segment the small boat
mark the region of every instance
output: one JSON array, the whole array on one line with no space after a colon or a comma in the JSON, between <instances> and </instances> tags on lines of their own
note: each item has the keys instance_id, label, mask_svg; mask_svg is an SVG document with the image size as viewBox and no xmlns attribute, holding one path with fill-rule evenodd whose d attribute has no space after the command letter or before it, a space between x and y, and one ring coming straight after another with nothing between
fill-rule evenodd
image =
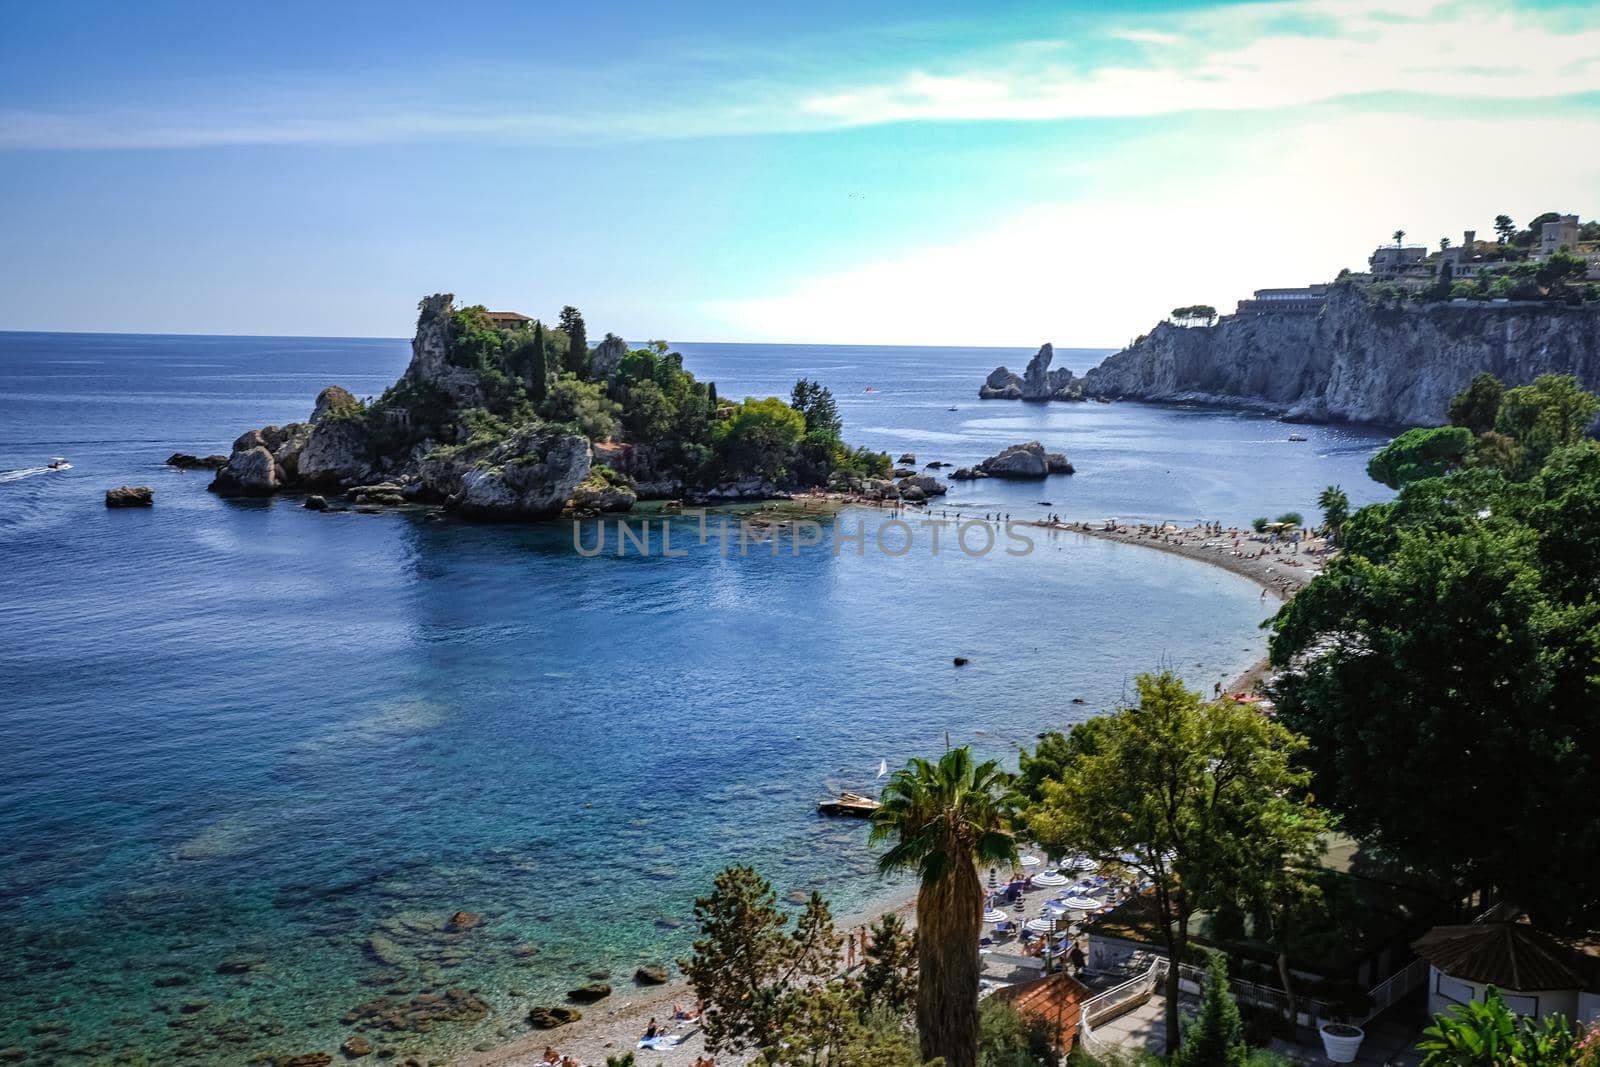
<instances>
[{"instance_id":1,"label":"small boat","mask_svg":"<svg viewBox=\"0 0 1600 1067\"><path fill-rule=\"evenodd\" d=\"M65 457L56 457L47 465L47 469L54 470L64 470L71 469L71 465Z\"/></svg>"},{"instance_id":2,"label":"small boat","mask_svg":"<svg viewBox=\"0 0 1600 1067\"><path fill-rule=\"evenodd\" d=\"M1304 442L1309 439L1304 435L1296 433L1290 433L1287 439L1291 442Z\"/></svg>"},{"instance_id":3,"label":"small boat","mask_svg":"<svg viewBox=\"0 0 1600 1067\"><path fill-rule=\"evenodd\" d=\"M951 406L946 410L953 412L961 410L956 406Z\"/></svg>"},{"instance_id":4,"label":"small boat","mask_svg":"<svg viewBox=\"0 0 1600 1067\"><path fill-rule=\"evenodd\" d=\"M864 393L875 393L878 391L873 387L869 386L864 389Z\"/></svg>"},{"instance_id":5,"label":"small boat","mask_svg":"<svg viewBox=\"0 0 1600 1067\"><path fill-rule=\"evenodd\" d=\"M879 803L871 798L849 792L841 792L837 800L824 800L818 804L817 809L820 814L864 818L870 817L879 807Z\"/></svg>"}]
</instances>

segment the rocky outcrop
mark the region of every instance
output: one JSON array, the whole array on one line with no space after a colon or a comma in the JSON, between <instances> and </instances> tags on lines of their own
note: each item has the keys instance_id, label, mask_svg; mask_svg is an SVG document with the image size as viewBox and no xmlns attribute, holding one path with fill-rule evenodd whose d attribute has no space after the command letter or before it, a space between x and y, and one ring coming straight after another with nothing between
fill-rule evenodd
<instances>
[{"instance_id":1,"label":"rocky outcrop","mask_svg":"<svg viewBox=\"0 0 1600 1067\"><path fill-rule=\"evenodd\" d=\"M897 487L903 499L925 500L934 496L943 495L948 492L948 486L931 476L923 474L914 474L900 479Z\"/></svg>"},{"instance_id":2,"label":"rocky outcrop","mask_svg":"<svg viewBox=\"0 0 1600 1067\"><path fill-rule=\"evenodd\" d=\"M569 999L581 1003L591 1003L609 996L612 991L610 985L604 982L594 981L574 988L568 991L567 995Z\"/></svg>"},{"instance_id":3,"label":"rocky outcrop","mask_svg":"<svg viewBox=\"0 0 1600 1067\"><path fill-rule=\"evenodd\" d=\"M346 414L359 408L359 401L347 390L337 385L330 385L321 392L316 399L310 421L315 424L324 421L329 415Z\"/></svg>"},{"instance_id":4,"label":"rocky outcrop","mask_svg":"<svg viewBox=\"0 0 1600 1067\"><path fill-rule=\"evenodd\" d=\"M151 507L153 503L153 488L146 486L135 487L124 486L105 490L105 507L113 508Z\"/></svg>"},{"instance_id":5,"label":"rocky outcrop","mask_svg":"<svg viewBox=\"0 0 1600 1067\"><path fill-rule=\"evenodd\" d=\"M166 465L182 469L217 469L223 466L229 457L218 454L201 457L181 452L175 452L166 459Z\"/></svg>"},{"instance_id":6,"label":"rocky outcrop","mask_svg":"<svg viewBox=\"0 0 1600 1067\"><path fill-rule=\"evenodd\" d=\"M1002 365L993 370L978 391L979 399L997 399L1018 400L1022 398L1023 379Z\"/></svg>"},{"instance_id":7,"label":"rocky outcrop","mask_svg":"<svg viewBox=\"0 0 1600 1067\"><path fill-rule=\"evenodd\" d=\"M669 973L664 966L656 964L648 964L640 967L636 970L634 977L636 983L642 985L656 985L665 984L669 979Z\"/></svg>"},{"instance_id":8,"label":"rocky outcrop","mask_svg":"<svg viewBox=\"0 0 1600 1067\"><path fill-rule=\"evenodd\" d=\"M1070 369L1049 370L1054 357L1053 344L1045 343L1030 361L1020 377L1003 366L996 368L988 377L978 393L980 399L1018 399L1032 401L1067 400L1080 400L1084 398L1083 381L1075 377Z\"/></svg>"},{"instance_id":9,"label":"rocky outcrop","mask_svg":"<svg viewBox=\"0 0 1600 1067\"><path fill-rule=\"evenodd\" d=\"M579 1010L565 1006L540 1006L530 1009L528 1016L529 1025L537 1029L553 1029L580 1020L583 1016Z\"/></svg>"},{"instance_id":10,"label":"rocky outcrop","mask_svg":"<svg viewBox=\"0 0 1600 1067\"><path fill-rule=\"evenodd\" d=\"M1382 306L1372 303L1358 286L1335 286L1320 313L1229 316L1211 327L1181 327L1165 323L1084 375L1086 392L1098 397L1210 403L1254 407L1306 421L1346 421L1401 425L1437 425L1446 422L1449 401L1478 372L1489 371L1510 385L1526 384L1540 373L1573 374L1588 389L1600 389L1600 307L1523 303L1454 302Z\"/></svg>"},{"instance_id":11,"label":"rocky outcrop","mask_svg":"<svg viewBox=\"0 0 1600 1067\"><path fill-rule=\"evenodd\" d=\"M953 477L960 478L992 477L1015 480L1040 480L1054 473L1072 474L1075 470L1063 454L1046 452L1041 443L1034 441L1008 447L996 455L984 460L976 469L967 468L957 471Z\"/></svg>"},{"instance_id":12,"label":"rocky outcrop","mask_svg":"<svg viewBox=\"0 0 1600 1067\"><path fill-rule=\"evenodd\" d=\"M314 422L297 457L297 477L304 488L335 488L368 478L371 474L373 460L369 436L363 423L351 418L333 416ZM318 408L322 408L322 397L318 398Z\"/></svg>"},{"instance_id":13,"label":"rocky outcrop","mask_svg":"<svg viewBox=\"0 0 1600 1067\"><path fill-rule=\"evenodd\" d=\"M432 456L420 465L419 476L424 493L469 518L496 519L546 518L560 514L579 485L589 476L591 465L590 443L580 435L527 428L493 444Z\"/></svg>"},{"instance_id":14,"label":"rocky outcrop","mask_svg":"<svg viewBox=\"0 0 1600 1067\"><path fill-rule=\"evenodd\" d=\"M627 344L623 339L608 333L598 346L591 352L591 377L597 381L609 381L616 373L628 351Z\"/></svg>"}]
</instances>

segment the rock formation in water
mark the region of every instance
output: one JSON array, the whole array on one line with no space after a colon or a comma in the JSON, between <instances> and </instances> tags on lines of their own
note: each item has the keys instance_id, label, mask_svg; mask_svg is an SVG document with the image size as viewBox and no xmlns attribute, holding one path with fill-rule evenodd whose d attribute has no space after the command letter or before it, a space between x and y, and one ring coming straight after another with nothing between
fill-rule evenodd
<instances>
[{"instance_id":1,"label":"rock formation in water","mask_svg":"<svg viewBox=\"0 0 1600 1067\"><path fill-rule=\"evenodd\" d=\"M105 490L105 507L113 508L151 507L153 503L153 488L146 486L133 487L124 486Z\"/></svg>"},{"instance_id":2,"label":"rock formation in water","mask_svg":"<svg viewBox=\"0 0 1600 1067\"><path fill-rule=\"evenodd\" d=\"M1062 368L1053 371L1049 369L1054 357L1053 344L1045 343L1030 361L1021 377L1002 365L993 370L978 391L979 399L1016 399L1032 401L1067 400L1080 400L1084 398L1082 380L1075 377L1070 369Z\"/></svg>"},{"instance_id":3,"label":"rock formation in water","mask_svg":"<svg viewBox=\"0 0 1600 1067\"><path fill-rule=\"evenodd\" d=\"M1600 389L1600 309L1591 304L1455 302L1384 304L1355 285L1337 285L1316 313L1263 313L1227 316L1213 326L1184 327L1166 323L1086 373L1082 381L1089 396L1211 403L1275 411L1303 421L1351 421L1398 425L1437 425L1446 422L1449 400L1479 372L1489 371L1511 386L1525 384L1541 373L1572 374L1588 389Z\"/></svg>"},{"instance_id":4,"label":"rock formation in water","mask_svg":"<svg viewBox=\"0 0 1600 1067\"><path fill-rule=\"evenodd\" d=\"M961 468L951 476L958 480L972 480L989 477L1013 480L1041 480L1052 474L1073 474L1075 469L1064 454L1047 452L1040 442L1034 441L1008 447L997 454L984 460L975 468Z\"/></svg>"}]
</instances>

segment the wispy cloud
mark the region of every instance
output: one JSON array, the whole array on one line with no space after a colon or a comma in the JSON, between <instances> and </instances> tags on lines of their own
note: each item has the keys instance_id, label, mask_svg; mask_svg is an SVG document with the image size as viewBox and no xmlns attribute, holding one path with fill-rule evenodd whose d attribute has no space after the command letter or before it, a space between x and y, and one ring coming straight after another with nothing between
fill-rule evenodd
<instances>
[{"instance_id":1,"label":"wispy cloud","mask_svg":"<svg viewBox=\"0 0 1600 1067\"><path fill-rule=\"evenodd\" d=\"M647 66L605 71L421 69L291 84L130 88L129 103L0 109L0 149L188 148L221 145L358 144L446 141L527 142L626 141L818 131L902 122L981 121L1022 122L1291 108L1349 97L1399 93L1468 100L1534 100L1600 92L1600 19L1581 12L1555 16L1487 2L1435 4L1428 0L1275 0L1178 14L1081 16L1052 31L970 49L950 26L927 28L907 38L916 59L875 68L854 50L845 69L735 42L720 49L675 53Z\"/></svg>"}]
</instances>

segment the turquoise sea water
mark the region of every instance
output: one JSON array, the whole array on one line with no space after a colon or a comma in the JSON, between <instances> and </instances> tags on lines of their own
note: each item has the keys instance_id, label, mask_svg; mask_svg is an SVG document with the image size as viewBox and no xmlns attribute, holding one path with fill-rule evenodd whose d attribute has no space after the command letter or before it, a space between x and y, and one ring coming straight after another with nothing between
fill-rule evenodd
<instances>
[{"instance_id":1,"label":"turquoise sea water","mask_svg":"<svg viewBox=\"0 0 1600 1067\"><path fill-rule=\"evenodd\" d=\"M725 556L689 541L687 558L578 557L570 528L469 525L407 515L310 514L291 501L225 502L203 491L210 474L162 468L169 451L220 452L244 428L301 418L326 383L376 395L406 364L401 341L0 334L0 890L0 1046L23 1046L36 1062L87 1063L131 1047L159 1062L239 1064L258 1054L330 1051L354 1030L339 1017L387 990L479 989L490 1015L421 1034L373 1034L376 1044L412 1052L456 1049L514 1034L526 1009L603 970L622 988L636 966L682 953L690 901L727 862L754 862L787 894L819 887L846 913L883 894L861 825L817 819L813 802L840 787L871 789L877 765L962 742L1008 760L1042 728L1066 725L1117 701L1135 672L1168 664L1206 688L1260 655L1266 605L1247 581L1174 557L1057 533L1024 557L932 554L922 538L905 557L826 551ZM1360 471L1386 434L1362 428L1303 428L1310 442L1285 444L1286 426L1258 416L1131 404L1027 406L973 399L978 380L997 363L1025 364L1023 351L683 345L687 366L727 395L782 393L802 373L835 387L852 442L963 464L1030 437L1067 452L1081 473L1039 485L958 485L946 506L969 512L1237 520L1312 505L1321 486L1340 481L1358 504L1382 494ZM153 510L106 511L102 490L126 482L156 488ZM483 923L457 936L434 929L458 909L482 914ZM883 514L851 510L840 521L872 533ZM368 943L376 933L398 951L380 964ZM55 454L73 460L68 472L36 472ZM1098 354L1065 353L1080 370Z\"/></svg>"}]
</instances>

